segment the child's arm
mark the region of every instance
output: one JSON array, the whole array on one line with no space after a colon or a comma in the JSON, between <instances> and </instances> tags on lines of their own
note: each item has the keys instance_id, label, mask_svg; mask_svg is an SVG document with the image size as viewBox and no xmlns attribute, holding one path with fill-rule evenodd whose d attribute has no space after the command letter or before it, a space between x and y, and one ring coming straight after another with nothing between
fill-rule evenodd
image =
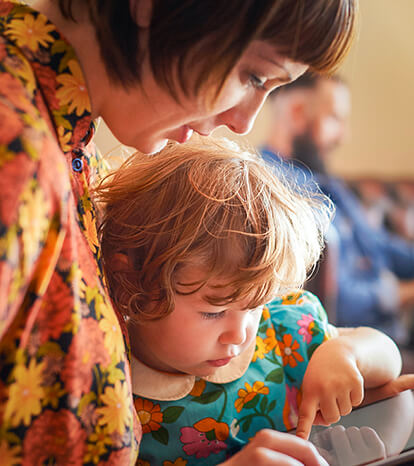
<instances>
[{"instance_id":1,"label":"child's arm","mask_svg":"<svg viewBox=\"0 0 414 466\"><path fill-rule=\"evenodd\" d=\"M406 390L414 390L414 374L403 374L381 386L372 388L365 391L364 396L363 405L372 403L376 401L385 399L386 398L393 397Z\"/></svg>"},{"instance_id":2,"label":"child's arm","mask_svg":"<svg viewBox=\"0 0 414 466\"><path fill-rule=\"evenodd\" d=\"M299 410L299 419L296 433L300 437L307 439L313 423L330 424L339 420L340 416L348 414L351 410L362 402L364 394L364 388L371 388L383 385L399 375L401 368L401 358L398 348L392 340L380 331L366 327L357 328L338 328L338 335L320 345L313 354L304 376L302 387L302 400Z\"/></svg>"}]
</instances>

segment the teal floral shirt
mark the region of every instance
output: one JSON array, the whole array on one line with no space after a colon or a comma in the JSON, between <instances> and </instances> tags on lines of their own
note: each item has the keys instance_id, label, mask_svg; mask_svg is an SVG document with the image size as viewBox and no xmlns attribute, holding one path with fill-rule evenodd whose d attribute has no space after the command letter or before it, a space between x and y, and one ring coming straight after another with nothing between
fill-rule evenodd
<instances>
[{"instance_id":1,"label":"teal floral shirt","mask_svg":"<svg viewBox=\"0 0 414 466\"><path fill-rule=\"evenodd\" d=\"M181 383L177 377L159 373L147 376L148 380L155 380L160 388L162 401L141 396L146 390L141 379L139 384L134 383L134 362L132 375L135 405L143 427L143 436L138 464L142 466L153 465L169 466L210 465L218 464L241 449L258 431L266 427L286 432L296 426L298 406L301 394L301 385L308 362L313 352L335 330L328 324L325 311L316 297L307 291L274 300L264 308L256 340L256 347L244 374L227 383L215 383L194 377L188 392L184 397L174 397L172 391L178 392L191 378L184 376Z\"/></svg>"}]
</instances>

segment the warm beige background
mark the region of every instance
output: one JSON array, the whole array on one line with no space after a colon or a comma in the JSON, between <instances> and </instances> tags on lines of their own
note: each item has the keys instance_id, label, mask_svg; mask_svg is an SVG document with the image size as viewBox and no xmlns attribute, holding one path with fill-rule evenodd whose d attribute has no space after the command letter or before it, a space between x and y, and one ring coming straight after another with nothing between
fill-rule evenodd
<instances>
[{"instance_id":1,"label":"warm beige background","mask_svg":"<svg viewBox=\"0 0 414 466\"><path fill-rule=\"evenodd\" d=\"M337 151L332 159L332 169L339 174L349 176L373 174L382 177L414 177L414 0L361 0L361 17L359 37L346 61L340 71L349 83L353 97L353 110L351 124L351 139L344 147ZM266 118L267 110L265 105L259 116L254 129L246 138L253 144L260 144L266 129ZM98 144L105 154L118 145L102 125L98 133ZM219 130L220 134L226 131ZM118 153L116 148L113 153Z\"/></svg>"}]
</instances>

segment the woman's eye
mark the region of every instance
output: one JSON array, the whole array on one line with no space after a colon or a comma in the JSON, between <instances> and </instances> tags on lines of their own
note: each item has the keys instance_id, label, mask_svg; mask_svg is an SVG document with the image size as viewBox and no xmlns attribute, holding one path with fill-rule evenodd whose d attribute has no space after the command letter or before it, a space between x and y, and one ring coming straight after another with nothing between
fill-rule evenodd
<instances>
[{"instance_id":1,"label":"woman's eye","mask_svg":"<svg viewBox=\"0 0 414 466\"><path fill-rule=\"evenodd\" d=\"M210 313L206 313L202 312L201 315L203 319L209 320L214 319L218 319L224 317L225 313L225 311L220 311L222 312Z\"/></svg>"},{"instance_id":2,"label":"woman's eye","mask_svg":"<svg viewBox=\"0 0 414 466\"><path fill-rule=\"evenodd\" d=\"M250 74L249 79L250 82L253 87L257 89L264 90L265 90L265 80L260 78L256 75L254 74Z\"/></svg>"}]
</instances>

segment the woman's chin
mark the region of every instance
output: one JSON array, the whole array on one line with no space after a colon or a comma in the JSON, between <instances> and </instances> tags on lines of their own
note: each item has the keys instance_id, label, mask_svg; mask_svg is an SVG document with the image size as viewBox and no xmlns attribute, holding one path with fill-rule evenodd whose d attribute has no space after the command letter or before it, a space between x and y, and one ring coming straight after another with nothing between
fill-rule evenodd
<instances>
[{"instance_id":1,"label":"woman's chin","mask_svg":"<svg viewBox=\"0 0 414 466\"><path fill-rule=\"evenodd\" d=\"M157 153L161 151L166 145L168 141L168 139L162 139L162 140L155 142L151 144L143 144L142 147L137 147L137 151L138 150L143 153L148 155L152 155Z\"/></svg>"}]
</instances>

